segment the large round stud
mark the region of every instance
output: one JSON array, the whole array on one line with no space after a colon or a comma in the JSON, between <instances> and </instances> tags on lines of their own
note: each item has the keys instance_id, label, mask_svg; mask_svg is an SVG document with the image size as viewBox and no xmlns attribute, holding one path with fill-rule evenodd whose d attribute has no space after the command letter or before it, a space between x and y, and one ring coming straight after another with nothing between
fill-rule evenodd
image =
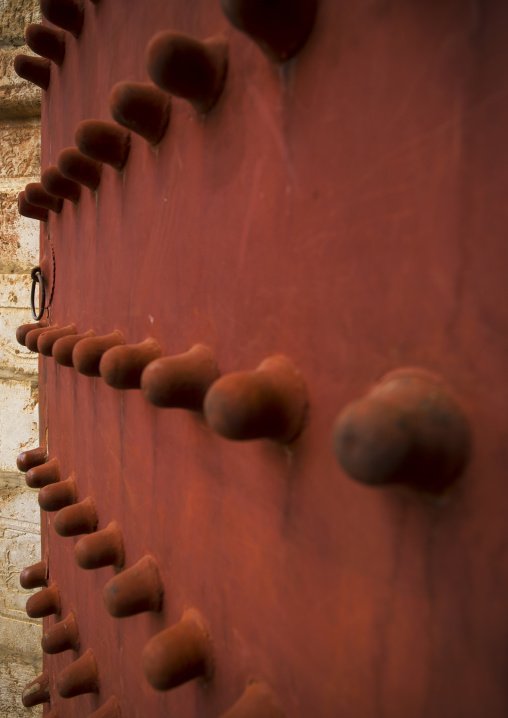
<instances>
[{"instance_id":1,"label":"large round stud","mask_svg":"<svg viewBox=\"0 0 508 718\"><path fill-rule=\"evenodd\" d=\"M207 421L213 430L226 438L234 440L247 440L268 438L284 443L292 442L300 433L303 427L307 401L307 394L305 384L301 375L285 356L274 356L263 361L255 371L245 371L228 374L214 383L205 398L204 409Z\"/></svg>"},{"instance_id":2,"label":"large round stud","mask_svg":"<svg viewBox=\"0 0 508 718\"><path fill-rule=\"evenodd\" d=\"M160 690L170 690L198 677L210 679L213 673L213 664L212 651L210 639L200 614L196 611L189 609L185 613L180 622L156 635L147 643L143 651L143 668L146 678L153 688Z\"/></svg>"},{"instance_id":3,"label":"large round stud","mask_svg":"<svg viewBox=\"0 0 508 718\"><path fill-rule=\"evenodd\" d=\"M60 468L58 458L53 458L53 459L32 467L27 471L25 479L28 486L34 489L40 489L43 487L60 481Z\"/></svg>"},{"instance_id":4,"label":"large round stud","mask_svg":"<svg viewBox=\"0 0 508 718\"><path fill-rule=\"evenodd\" d=\"M30 203L27 199L24 190L18 194L18 213L22 216L32 219L45 222L48 220L48 210Z\"/></svg>"},{"instance_id":5,"label":"large round stud","mask_svg":"<svg viewBox=\"0 0 508 718\"><path fill-rule=\"evenodd\" d=\"M59 66L63 64L65 53L65 33L61 30L59 30L39 24L29 24L25 31L25 36L27 44L33 52L48 60L52 61Z\"/></svg>"},{"instance_id":6,"label":"large round stud","mask_svg":"<svg viewBox=\"0 0 508 718\"><path fill-rule=\"evenodd\" d=\"M208 113L217 102L222 92L225 82L228 64L228 45L223 37L213 37L202 42L190 36L175 32L165 31L153 37L147 48L147 64L148 72L153 82L167 92L190 101L199 113Z\"/></svg>"},{"instance_id":7,"label":"large round stud","mask_svg":"<svg viewBox=\"0 0 508 718\"><path fill-rule=\"evenodd\" d=\"M95 333L92 329L84 333L67 336L57 339L52 348L52 356L58 364L71 368L74 367L72 356L74 348L78 342L86 338L95 337Z\"/></svg>"},{"instance_id":8,"label":"large round stud","mask_svg":"<svg viewBox=\"0 0 508 718\"><path fill-rule=\"evenodd\" d=\"M102 355L109 349L115 346L125 343L123 336L120 331L115 331L110 334L96 337L84 338L75 345L72 354L72 361L76 370L80 373L90 377L100 377L100 372L99 368Z\"/></svg>"},{"instance_id":9,"label":"large round stud","mask_svg":"<svg viewBox=\"0 0 508 718\"><path fill-rule=\"evenodd\" d=\"M248 35L264 52L271 60L278 63L287 61L295 55L303 46L311 33L315 19L317 7L317 0L221 0L223 11L234 26Z\"/></svg>"},{"instance_id":10,"label":"large round stud","mask_svg":"<svg viewBox=\"0 0 508 718\"><path fill-rule=\"evenodd\" d=\"M50 61L44 58L38 58L23 54L19 54L15 57L14 64L14 68L17 75L22 78L36 85L45 91L49 88L51 73L50 67L51 65Z\"/></svg>"},{"instance_id":11,"label":"large round stud","mask_svg":"<svg viewBox=\"0 0 508 718\"><path fill-rule=\"evenodd\" d=\"M111 114L115 121L121 125L141 136L151 144L156 145L162 140L169 122L171 107L171 99L169 95L150 83L128 82L120 82L113 87L109 100Z\"/></svg>"},{"instance_id":12,"label":"large round stud","mask_svg":"<svg viewBox=\"0 0 508 718\"><path fill-rule=\"evenodd\" d=\"M63 200L50 194L45 190L40 182L38 183L28 183L25 188L25 196L29 204L43 208L58 214L60 213L63 205Z\"/></svg>"},{"instance_id":13,"label":"large round stud","mask_svg":"<svg viewBox=\"0 0 508 718\"><path fill-rule=\"evenodd\" d=\"M461 407L440 378L428 372L410 368L391 372L375 385L365 397L347 406L339 416L333 431L333 447L338 461L350 477L369 486L381 486L393 484L405 484L424 491L437 492L444 490L460 475L466 464L471 450L471 436L468 422Z\"/></svg>"},{"instance_id":14,"label":"large round stud","mask_svg":"<svg viewBox=\"0 0 508 718\"><path fill-rule=\"evenodd\" d=\"M48 570L46 561L43 560L26 568L20 573L20 586L26 590L31 590L35 588L43 587L47 587Z\"/></svg>"},{"instance_id":15,"label":"large round stud","mask_svg":"<svg viewBox=\"0 0 508 718\"><path fill-rule=\"evenodd\" d=\"M75 559L78 565L83 569L90 570L112 565L119 568L123 565L124 559L124 550L123 537L119 525L115 522L111 522L106 528L81 538L77 542L74 548Z\"/></svg>"},{"instance_id":16,"label":"large round stud","mask_svg":"<svg viewBox=\"0 0 508 718\"><path fill-rule=\"evenodd\" d=\"M78 651L80 646L78 623L72 610L63 620L50 626L44 634L41 641L42 650L47 654L55 654L70 650Z\"/></svg>"},{"instance_id":17,"label":"large round stud","mask_svg":"<svg viewBox=\"0 0 508 718\"><path fill-rule=\"evenodd\" d=\"M118 171L122 171L128 159L130 148L130 134L126 129L115 123L96 120L83 120L76 126L75 141L78 148L83 154L95 161L108 164Z\"/></svg>"},{"instance_id":18,"label":"large round stud","mask_svg":"<svg viewBox=\"0 0 508 718\"><path fill-rule=\"evenodd\" d=\"M41 183L46 192L56 197L70 201L74 204L78 203L80 198L81 192L80 184L65 177L56 166L49 166L41 173Z\"/></svg>"},{"instance_id":19,"label":"large round stud","mask_svg":"<svg viewBox=\"0 0 508 718\"><path fill-rule=\"evenodd\" d=\"M208 347L199 344L192 347L189 351L182 354L157 359L149 364L143 372L141 379L141 388L146 399L155 406L169 408L180 408L195 411L202 411L205 394L210 387L220 376L219 368L212 352Z\"/></svg>"},{"instance_id":20,"label":"large round stud","mask_svg":"<svg viewBox=\"0 0 508 718\"><path fill-rule=\"evenodd\" d=\"M99 689L99 679L97 663L93 651L89 648L83 655L70 665L63 669L58 675L56 680L58 693L64 698L71 698L83 694L97 692Z\"/></svg>"},{"instance_id":21,"label":"large round stud","mask_svg":"<svg viewBox=\"0 0 508 718\"><path fill-rule=\"evenodd\" d=\"M140 385L142 372L148 364L161 356L162 351L156 340L152 338L148 338L142 342L137 344L115 346L104 353L100 361L99 370L101 376L108 385L118 390L139 389Z\"/></svg>"},{"instance_id":22,"label":"large round stud","mask_svg":"<svg viewBox=\"0 0 508 718\"><path fill-rule=\"evenodd\" d=\"M78 38L81 33L84 19L84 6L82 0L40 0L40 5L43 16L54 25L70 32L74 37Z\"/></svg>"},{"instance_id":23,"label":"large round stud","mask_svg":"<svg viewBox=\"0 0 508 718\"><path fill-rule=\"evenodd\" d=\"M114 618L122 618L149 611L158 611L162 608L163 592L163 587L156 561L150 556L145 556L134 565L113 577L104 588L103 597L108 611Z\"/></svg>"},{"instance_id":24,"label":"large round stud","mask_svg":"<svg viewBox=\"0 0 508 718\"><path fill-rule=\"evenodd\" d=\"M45 331L40 334L37 340L37 348L39 353L50 358L52 356L53 346L57 340L63 337L74 335L76 334L76 325L72 324L60 329L54 329Z\"/></svg>"},{"instance_id":25,"label":"large round stud","mask_svg":"<svg viewBox=\"0 0 508 718\"><path fill-rule=\"evenodd\" d=\"M48 587L41 590L29 597L26 603L26 613L31 618L41 618L60 613L60 596L57 584L53 584Z\"/></svg>"},{"instance_id":26,"label":"large round stud","mask_svg":"<svg viewBox=\"0 0 508 718\"><path fill-rule=\"evenodd\" d=\"M57 158L57 164L58 168L64 177L85 186L94 192L96 190L100 182L102 166L100 162L97 162L84 155L75 148L71 147L65 149L60 152Z\"/></svg>"},{"instance_id":27,"label":"large round stud","mask_svg":"<svg viewBox=\"0 0 508 718\"><path fill-rule=\"evenodd\" d=\"M26 685L22 693L22 703L25 708L30 708L37 705L50 702L49 675L48 671L44 671L43 673L31 682Z\"/></svg>"},{"instance_id":28,"label":"large round stud","mask_svg":"<svg viewBox=\"0 0 508 718\"><path fill-rule=\"evenodd\" d=\"M91 533L96 529L98 523L98 519L94 501L89 497L78 503L67 506L59 510L54 519L54 529L61 537L71 537Z\"/></svg>"}]
</instances>

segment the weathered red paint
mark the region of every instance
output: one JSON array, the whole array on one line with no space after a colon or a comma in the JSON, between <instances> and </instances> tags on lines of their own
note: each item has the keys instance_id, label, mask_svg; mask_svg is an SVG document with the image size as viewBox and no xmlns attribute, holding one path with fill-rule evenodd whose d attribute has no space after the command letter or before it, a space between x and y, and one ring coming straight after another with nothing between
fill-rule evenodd
<instances>
[{"instance_id":1,"label":"weathered red paint","mask_svg":"<svg viewBox=\"0 0 508 718\"><path fill-rule=\"evenodd\" d=\"M110 122L109 95L116 82L148 82L145 53L150 40L163 29L202 39L219 35L229 42L229 73L217 104L204 118L186 101L174 97L170 125L156 149L134 133L123 172L104 164L96 194L84 185L77 207L66 201L59 217L51 213L40 240L43 257L53 245L57 270L49 322L105 336L117 329L131 345L153 336L167 357L180 354L199 342L211 348L223 375L253 370L267 357L283 354L302 373L310 403L302 432L290 446L268 441L230 442L211 430L200 413L154 407L139 391L123 392L40 356L41 441L66 477L75 472L80 497L94 497L100 531L116 520L122 527L127 568L148 552L157 560L165 590L164 610L116 620L103 608L102 591L119 570L112 565L86 572L74 564L73 539L56 535L52 515L43 514L43 557L49 561L50 581L60 585L63 616L74 606L79 617L82 649L96 652L101 691L64 701L56 690L56 676L73 662L69 653L46 657L53 707L61 718L88 716L115 696L127 715L215 718L229 711L253 679L267 683L284 715L293 717L505 718L508 707L505 679L508 669L506 482L507 307L506 298L506 191L508 181L507 4L501 0L420 2L321 1L307 41L291 62L274 65L248 36L233 29L218 2L86 2L80 41L69 38L62 67L51 66L51 83L43 99L43 168L57 164L58 152L73 145L77 124L85 119ZM438 499L399 488L372 489L351 481L335 460L330 438L336 416L388 372L411 365L440 375L457 397L471 425L473 448L470 462L453 487ZM155 637L176 625L189 606L200 612L210 632L215 666L214 678L169 691L155 691L143 674L142 653Z\"/></svg>"}]
</instances>

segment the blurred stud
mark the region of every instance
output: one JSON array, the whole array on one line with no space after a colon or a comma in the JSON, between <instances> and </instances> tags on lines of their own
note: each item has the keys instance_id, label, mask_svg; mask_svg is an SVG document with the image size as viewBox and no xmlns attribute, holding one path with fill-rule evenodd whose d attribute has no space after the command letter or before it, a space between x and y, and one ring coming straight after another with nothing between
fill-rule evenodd
<instances>
[{"instance_id":1,"label":"blurred stud","mask_svg":"<svg viewBox=\"0 0 508 718\"><path fill-rule=\"evenodd\" d=\"M114 697L109 698L107 702L97 710L90 714L87 718L121 718L121 710L120 705L116 697L112 696Z\"/></svg>"},{"instance_id":2,"label":"blurred stud","mask_svg":"<svg viewBox=\"0 0 508 718\"><path fill-rule=\"evenodd\" d=\"M375 385L365 397L347 406L338 417L333 432L333 447L337 460L350 477L369 486L382 486L394 484L404 484L426 492L441 492L454 482L464 469L470 454L471 446L470 427L461 407L440 378L423 370L408 368L391 372Z\"/></svg>"},{"instance_id":3,"label":"blurred stud","mask_svg":"<svg viewBox=\"0 0 508 718\"><path fill-rule=\"evenodd\" d=\"M45 447L37 447L37 448L25 451L20 453L17 458L17 467L20 471L25 473L35 467L44 464L47 460L47 455Z\"/></svg>"},{"instance_id":4,"label":"blurred stud","mask_svg":"<svg viewBox=\"0 0 508 718\"><path fill-rule=\"evenodd\" d=\"M25 346L26 335L31 331L38 328L44 328L45 324L44 326L40 321L35 323L23 324L18 327L16 331L16 340L20 345Z\"/></svg>"},{"instance_id":5,"label":"blurred stud","mask_svg":"<svg viewBox=\"0 0 508 718\"><path fill-rule=\"evenodd\" d=\"M57 164L58 168L64 177L85 186L94 192L96 190L100 182L102 166L100 162L97 162L85 156L75 148L71 147L65 149L60 152L57 158Z\"/></svg>"},{"instance_id":6,"label":"blurred stud","mask_svg":"<svg viewBox=\"0 0 508 718\"><path fill-rule=\"evenodd\" d=\"M43 560L26 568L20 573L20 584L23 589L28 590L47 586L48 572L46 561Z\"/></svg>"},{"instance_id":7,"label":"blurred stud","mask_svg":"<svg viewBox=\"0 0 508 718\"><path fill-rule=\"evenodd\" d=\"M34 680L26 685L22 693L22 703L25 708L30 708L40 704L46 703L50 702L49 675L48 671L45 671Z\"/></svg>"},{"instance_id":8,"label":"blurred stud","mask_svg":"<svg viewBox=\"0 0 508 718\"><path fill-rule=\"evenodd\" d=\"M283 718L283 714L276 704L269 688L264 683L252 682L246 689L240 699L220 718Z\"/></svg>"},{"instance_id":9,"label":"blurred stud","mask_svg":"<svg viewBox=\"0 0 508 718\"><path fill-rule=\"evenodd\" d=\"M106 163L118 171L122 171L127 161L130 149L130 134L126 129L115 123L96 120L83 120L76 126L75 141L78 148L83 154L95 161Z\"/></svg>"},{"instance_id":10,"label":"blurred stud","mask_svg":"<svg viewBox=\"0 0 508 718\"><path fill-rule=\"evenodd\" d=\"M278 355L269 358L262 362L256 370L232 373L221 378L212 385L205 398L204 406L205 416L211 428L225 438L236 440L247 440L267 438L284 443L293 442L302 431L307 404L307 393L305 384L300 373L286 357Z\"/></svg>"},{"instance_id":11,"label":"blurred stud","mask_svg":"<svg viewBox=\"0 0 508 718\"><path fill-rule=\"evenodd\" d=\"M54 529L61 537L69 537L91 533L97 528L98 519L93 498L89 497L78 503L60 509L56 515L54 521Z\"/></svg>"},{"instance_id":12,"label":"blurred stud","mask_svg":"<svg viewBox=\"0 0 508 718\"><path fill-rule=\"evenodd\" d=\"M41 183L28 183L25 188L25 196L29 204L43 208L58 214L60 213L63 205L63 199L55 197L47 192L43 187Z\"/></svg>"},{"instance_id":13,"label":"blurred stud","mask_svg":"<svg viewBox=\"0 0 508 718\"><path fill-rule=\"evenodd\" d=\"M40 5L43 16L51 23L56 26L68 31L77 39L81 33L84 19L84 8L82 0L41 0Z\"/></svg>"},{"instance_id":14,"label":"blurred stud","mask_svg":"<svg viewBox=\"0 0 508 718\"><path fill-rule=\"evenodd\" d=\"M34 84L43 90L47 90L50 83L51 72L50 68L51 64L50 61L44 58L30 56L23 54L17 54L14 60L14 69L17 75L23 79L28 81Z\"/></svg>"},{"instance_id":15,"label":"blurred stud","mask_svg":"<svg viewBox=\"0 0 508 718\"><path fill-rule=\"evenodd\" d=\"M153 82L167 92L190 101L199 113L208 113L217 102L223 90L226 78L228 65L228 43L223 37L209 38L203 42L182 33L165 31L153 36L147 48L147 70Z\"/></svg>"},{"instance_id":16,"label":"blurred stud","mask_svg":"<svg viewBox=\"0 0 508 718\"><path fill-rule=\"evenodd\" d=\"M25 192L23 191L18 194L18 213L22 216L32 219L45 222L48 220L48 210L31 204L26 198Z\"/></svg>"},{"instance_id":17,"label":"blurred stud","mask_svg":"<svg viewBox=\"0 0 508 718\"><path fill-rule=\"evenodd\" d=\"M81 193L81 188L80 184L65 177L56 166L49 166L41 173L41 183L45 191L51 195L71 202L76 205L79 201Z\"/></svg>"},{"instance_id":18,"label":"blurred stud","mask_svg":"<svg viewBox=\"0 0 508 718\"><path fill-rule=\"evenodd\" d=\"M161 348L154 338L148 338L142 342L137 344L115 346L104 353L100 361L99 369L101 377L110 386L118 390L140 389L141 375L148 364L161 356Z\"/></svg>"},{"instance_id":19,"label":"blurred stud","mask_svg":"<svg viewBox=\"0 0 508 718\"><path fill-rule=\"evenodd\" d=\"M42 589L28 598L26 605L26 612L29 617L34 619L41 618L60 613L60 597L58 588L55 583L50 586Z\"/></svg>"},{"instance_id":20,"label":"blurred stud","mask_svg":"<svg viewBox=\"0 0 508 718\"><path fill-rule=\"evenodd\" d=\"M105 585L103 595L107 610L114 618L122 618L149 611L158 611L162 608L163 588L157 564L151 556L145 556L130 568L116 575Z\"/></svg>"},{"instance_id":21,"label":"blurred stud","mask_svg":"<svg viewBox=\"0 0 508 718\"><path fill-rule=\"evenodd\" d=\"M80 373L90 377L100 377L100 372L99 367L102 356L106 351L115 346L124 344L124 338L120 331L115 331L109 334L97 337L84 338L75 345L72 354L72 361L76 370Z\"/></svg>"},{"instance_id":22,"label":"blurred stud","mask_svg":"<svg viewBox=\"0 0 508 718\"><path fill-rule=\"evenodd\" d=\"M99 688L99 678L97 664L93 651L89 648L83 655L70 665L63 669L58 675L56 681L58 693L64 698L70 698L84 694L98 692Z\"/></svg>"},{"instance_id":23,"label":"blurred stud","mask_svg":"<svg viewBox=\"0 0 508 718\"><path fill-rule=\"evenodd\" d=\"M156 635L146 644L142 655L143 669L146 677L151 686L157 690L170 690L196 678L211 679L213 672L213 664L211 642L200 614L196 611L189 609L185 613L180 622Z\"/></svg>"},{"instance_id":24,"label":"blurred stud","mask_svg":"<svg viewBox=\"0 0 508 718\"><path fill-rule=\"evenodd\" d=\"M53 347L56 341L62 337L73 335L76 335L76 325L72 324L60 329L54 329L46 331L40 334L37 340L37 348L39 353L50 358L52 355Z\"/></svg>"},{"instance_id":25,"label":"blurred stud","mask_svg":"<svg viewBox=\"0 0 508 718\"><path fill-rule=\"evenodd\" d=\"M96 569L111 565L119 568L123 565L124 559L124 548L123 537L119 526L117 522L111 522L106 528L79 539L74 548L74 553L76 562L82 569L89 570Z\"/></svg>"},{"instance_id":26,"label":"blurred stud","mask_svg":"<svg viewBox=\"0 0 508 718\"><path fill-rule=\"evenodd\" d=\"M273 62L279 63L287 61L297 54L306 42L313 28L317 9L317 0L245 0L221 0L222 9L232 25L249 36Z\"/></svg>"},{"instance_id":27,"label":"blurred stud","mask_svg":"<svg viewBox=\"0 0 508 718\"><path fill-rule=\"evenodd\" d=\"M152 145L157 145L162 139L169 123L171 106L171 98L164 92L150 83L128 82L120 82L113 87L109 100L110 109L112 116L117 123L141 136Z\"/></svg>"},{"instance_id":28,"label":"blurred stud","mask_svg":"<svg viewBox=\"0 0 508 718\"><path fill-rule=\"evenodd\" d=\"M52 355L56 362L61 365L72 368L74 367L72 356L73 350L77 343L84 339L91 337L95 337L95 333L92 329L85 333L66 336L56 340L52 348Z\"/></svg>"},{"instance_id":29,"label":"blurred stud","mask_svg":"<svg viewBox=\"0 0 508 718\"><path fill-rule=\"evenodd\" d=\"M47 654L54 655L69 650L79 651L80 642L78 625L74 613L70 612L65 619L50 626L43 636L41 642L42 650Z\"/></svg>"},{"instance_id":30,"label":"blurred stud","mask_svg":"<svg viewBox=\"0 0 508 718\"><path fill-rule=\"evenodd\" d=\"M28 47L34 52L59 66L63 64L65 53L65 32L39 24L29 24L25 31L25 36Z\"/></svg>"},{"instance_id":31,"label":"blurred stud","mask_svg":"<svg viewBox=\"0 0 508 718\"><path fill-rule=\"evenodd\" d=\"M58 325L53 325L51 326L47 326L40 328L34 329L28 332L25 337L25 345L30 351L35 352L39 352L38 346L38 342L39 338L43 333L54 330L59 328Z\"/></svg>"},{"instance_id":32,"label":"blurred stud","mask_svg":"<svg viewBox=\"0 0 508 718\"><path fill-rule=\"evenodd\" d=\"M178 355L160 358L150 363L143 372L141 379L141 388L147 401L158 407L179 408L195 411L202 411L204 398L209 388L220 376L219 368L212 351L204 345L196 344L188 351Z\"/></svg>"},{"instance_id":33,"label":"blurred stud","mask_svg":"<svg viewBox=\"0 0 508 718\"><path fill-rule=\"evenodd\" d=\"M42 487L39 493L38 498L39 505L41 509L47 512L55 512L67 506L74 504L77 500L77 489L75 479L71 477L68 479Z\"/></svg>"},{"instance_id":34,"label":"blurred stud","mask_svg":"<svg viewBox=\"0 0 508 718\"><path fill-rule=\"evenodd\" d=\"M60 466L57 458L54 458L44 463L36 466L29 469L26 474L26 484L31 488L36 489L40 489L43 487L60 481Z\"/></svg>"}]
</instances>

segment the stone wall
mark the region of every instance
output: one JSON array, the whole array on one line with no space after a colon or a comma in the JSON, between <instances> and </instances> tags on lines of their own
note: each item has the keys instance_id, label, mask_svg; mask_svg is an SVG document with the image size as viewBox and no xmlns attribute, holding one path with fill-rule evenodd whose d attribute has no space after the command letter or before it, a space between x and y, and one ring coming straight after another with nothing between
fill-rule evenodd
<instances>
[{"instance_id":1,"label":"stone wall","mask_svg":"<svg viewBox=\"0 0 508 718\"><path fill-rule=\"evenodd\" d=\"M40 645L41 622L28 619L24 605L29 594L19 586L19 573L25 567L38 561L40 555L39 512L36 492L27 489L23 475L16 470L16 458L20 451L38 445L37 414L37 358L15 342L15 328L29 320L30 269L37 264L39 231L38 222L20 217L17 211L17 195L29 181L38 181L40 175L39 156L40 90L16 77L13 68L13 58L17 52L30 52L24 45L24 27L31 22L40 22L38 4L33 0L0 0L0 577L0 717L43 715L39 707L28 710L21 705L22 688L40 673L42 661Z\"/></svg>"}]
</instances>

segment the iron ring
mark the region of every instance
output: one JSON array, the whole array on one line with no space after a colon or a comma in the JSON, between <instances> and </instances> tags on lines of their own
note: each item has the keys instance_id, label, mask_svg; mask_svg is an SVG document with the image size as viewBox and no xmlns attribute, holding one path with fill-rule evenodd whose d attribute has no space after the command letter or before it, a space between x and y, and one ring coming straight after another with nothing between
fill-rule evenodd
<instances>
[{"instance_id":1,"label":"iron ring","mask_svg":"<svg viewBox=\"0 0 508 718\"><path fill-rule=\"evenodd\" d=\"M31 272L32 283L30 303L32 316L37 322L41 319L44 313L45 307L45 286L40 267L35 267ZM35 308L35 290L36 284L39 284L40 292L40 310L38 313Z\"/></svg>"}]
</instances>

